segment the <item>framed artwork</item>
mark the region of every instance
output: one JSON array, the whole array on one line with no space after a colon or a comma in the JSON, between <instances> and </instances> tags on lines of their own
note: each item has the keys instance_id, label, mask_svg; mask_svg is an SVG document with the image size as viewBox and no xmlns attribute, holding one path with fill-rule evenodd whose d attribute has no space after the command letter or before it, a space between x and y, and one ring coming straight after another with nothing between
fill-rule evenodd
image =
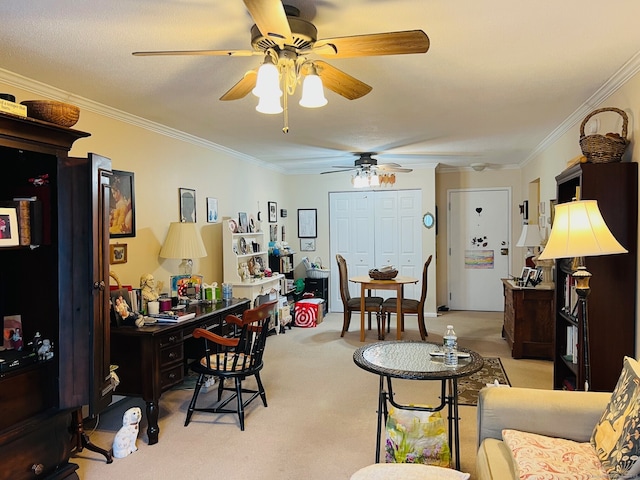
<instances>
[{"instance_id":1,"label":"framed artwork","mask_svg":"<svg viewBox=\"0 0 640 480\"><path fill-rule=\"evenodd\" d=\"M277 224L273 224L275 225L269 225L270 239L271 242L276 242L277 240Z\"/></svg>"},{"instance_id":2,"label":"framed artwork","mask_svg":"<svg viewBox=\"0 0 640 480\"><path fill-rule=\"evenodd\" d=\"M523 267L521 274L520 279L521 280L526 283L526 282L528 279L530 270L532 270L528 267Z\"/></svg>"},{"instance_id":3,"label":"framed artwork","mask_svg":"<svg viewBox=\"0 0 640 480\"><path fill-rule=\"evenodd\" d=\"M207 197L206 201L207 211L207 223L218 223L218 202L216 198Z\"/></svg>"},{"instance_id":4,"label":"framed artwork","mask_svg":"<svg viewBox=\"0 0 640 480\"><path fill-rule=\"evenodd\" d=\"M17 209L8 207L6 208L2 207L0 210L0 247L15 246L19 245L19 234L17 218Z\"/></svg>"},{"instance_id":5,"label":"framed artwork","mask_svg":"<svg viewBox=\"0 0 640 480\"><path fill-rule=\"evenodd\" d=\"M317 209L298 209L298 238L317 238Z\"/></svg>"},{"instance_id":6,"label":"framed artwork","mask_svg":"<svg viewBox=\"0 0 640 480\"><path fill-rule=\"evenodd\" d=\"M179 188L180 202L180 222L195 223L196 221L196 193L194 189L183 188Z\"/></svg>"},{"instance_id":7,"label":"framed artwork","mask_svg":"<svg viewBox=\"0 0 640 480\"><path fill-rule=\"evenodd\" d=\"M268 219L269 223L276 223L277 221L277 203L275 202L268 202Z\"/></svg>"},{"instance_id":8,"label":"framed artwork","mask_svg":"<svg viewBox=\"0 0 640 480\"><path fill-rule=\"evenodd\" d=\"M127 262L127 244L110 244L110 264L122 264Z\"/></svg>"},{"instance_id":9,"label":"framed artwork","mask_svg":"<svg viewBox=\"0 0 640 480\"><path fill-rule=\"evenodd\" d=\"M310 239L302 238L304 239L300 239L300 250L303 251L315 251L316 249L316 242L315 238L308 238Z\"/></svg>"},{"instance_id":10,"label":"framed artwork","mask_svg":"<svg viewBox=\"0 0 640 480\"><path fill-rule=\"evenodd\" d=\"M539 282L538 278L541 272L536 268L529 268L528 277L525 286L530 286L535 287Z\"/></svg>"},{"instance_id":11,"label":"framed artwork","mask_svg":"<svg viewBox=\"0 0 640 480\"><path fill-rule=\"evenodd\" d=\"M238 231L241 233L248 233L249 231L249 227L247 213L245 212L239 212L239 226Z\"/></svg>"},{"instance_id":12,"label":"framed artwork","mask_svg":"<svg viewBox=\"0 0 640 480\"><path fill-rule=\"evenodd\" d=\"M135 206L134 183L134 173L117 170L113 170L109 185L111 193L109 206L110 216L109 215L110 223L109 228L110 238L135 237Z\"/></svg>"}]
</instances>

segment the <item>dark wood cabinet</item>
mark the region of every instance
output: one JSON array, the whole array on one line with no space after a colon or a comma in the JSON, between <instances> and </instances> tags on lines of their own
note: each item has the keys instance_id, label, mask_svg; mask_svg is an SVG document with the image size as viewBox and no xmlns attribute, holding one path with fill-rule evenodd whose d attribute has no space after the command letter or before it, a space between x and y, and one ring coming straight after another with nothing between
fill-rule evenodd
<instances>
[{"instance_id":1,"label":"dark wood cabinet","mask_svg":"<svg viewBox=\"0 0 640 480\"><path fill-rule=\"evenodd\" d=\"M558 203L570 202L574 197L583 200L596 200L604 219L614 236L628 250L627 254L592 257L585 257L586 268L592 275L588 300L589 343L591 380L589 390L602 391L612 391L622 370L624 355L635 357L637 235L638 195L638 164L630 162L579 164L566 170L556 177ZM582 321L579 321L580 311L576 311L566 298L570 293L565 280L571 275L571 259L563 259L556 262L556 292L554 389L571 388L583 389L585 377ZM567 341L568 327L574 327L577 346L575 360L569 355Z\"/></svg>"},{"instance_id":2,"label":"dark wood cabinet","mask_svg":"<svg viewBox=\"0 0 640 480\"><path fill-rule=\"evenodd\" d=\"M30 342L37 333L52 342L54 357L46 361L40 360L0 372L0 408L3 412L0 426L0 479L77 478L75 465L68 462L73 450L82 447L76 414L86 405L91 413L96 414L111 400L110 383L105 373L109 371L109 328L105 290L108 277L108 215L108 180L110 160L94 155L84 158L72 158L67 155L75 141L90 134L32 119L0 114L0 157L4 165L0 181L0 200L11 200L16 197L36 197L42 204L42 241L36 246L0 247L0 316L21 315L24 354L34 349ZM19 353L10 350L0 353L0 358Z\"/></svg>"},{"instance_id":3,"label":"dark wood cabinet","mask_svg":"<svg viewBox=\"0 0 640 480\"><path fill-rule=\"evenodd\" d=\"M511 280L502 279L505 299L503 335L511 349L513 358L532 358L553 359L554 294L554 289L520 287L516 286Z\"/></svg>"},{"instance_id":4,"label":"dark wood cabinet","mask_svg":"<svg viewBox=\"0 0 640 480\"><path fill-rule=\"evenodd\" d=\"M321 298L325 300L324 305L324 314L328 313L329 305L329 278L314 278L306 277L305 280L305 292L313 293L315 298Z\"/></svg>"}]
</instances>

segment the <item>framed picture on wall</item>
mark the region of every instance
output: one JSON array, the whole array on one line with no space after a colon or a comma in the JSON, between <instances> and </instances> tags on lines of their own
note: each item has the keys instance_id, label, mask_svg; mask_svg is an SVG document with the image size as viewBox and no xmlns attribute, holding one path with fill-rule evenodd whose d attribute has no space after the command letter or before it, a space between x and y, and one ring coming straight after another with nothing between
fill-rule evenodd
<instances>
[{"instance_id":1,"label":"framed picture on wall","mask_svg":"<svg viewBox=\"0 0 640 480\"><path fill-rule=\"evenodd\" d=\"M127 262L127 244L110 244L110 264L122 264Z\"/></svg>"},{"instance_id":2,"label":"framed picture on wall","mask_svg":"<svg viewBox=\"0 0 640 480\"><path fill-rule=\"evenodd\" d=\"M15 246L19 245L19 234L17 216L17 211L15 208L3 207L0 210L0 247Z\"/></svg>"},{"instance_id":3,"label":"framed picture on wall","mask_svg":"<svg viewBox=\"0 0 640 480\"><path fill-rule=\"evenodd\" d=\"M207 200L207 223L218 223L218 202L216 198L207 197L206 202Z\"/></svg>"},{"instance_id":4,"label":"framed picture on wall","mask_svg":"<svg viewBox=\"0 0 640 480\"><path fill-rule=\"evenodd\" d=\"M180 222L195 223L196 221L196 193L194 189L183 188L179 188L180 204Z\"/></svg>"},{"instance_id":5,"label":"framed picture on wall","mask_svg":"<svg viewBox=\"0 0 640 480\"><path fill-rule=\"evenodd\" d=\"M275 202L268 202L268 219L269 223L276 223L277 221L277 203Z\"/></svg>"},{"instance_id":6,"label":"framed picture on wall","mask_svg":"<svg viewBox=\"0 0 640 480\"><path fill-rule=\"evenodd\" d=\"M110 227L109 225L110 238L135 237L135 206L134 183L134 173L117 170L113 170L109 185L111 191L109 208L110 216Z\"/></svg>"},{"instance_id":7,"label":"framed picture on wall","mask_svg":"<svg viewBox=\"0 0 640 480\"><path fill-rule=\"evenodd\" d=\"M317 238L317 209L298 209L298 238Z\"/></svg>"}]
</instances>

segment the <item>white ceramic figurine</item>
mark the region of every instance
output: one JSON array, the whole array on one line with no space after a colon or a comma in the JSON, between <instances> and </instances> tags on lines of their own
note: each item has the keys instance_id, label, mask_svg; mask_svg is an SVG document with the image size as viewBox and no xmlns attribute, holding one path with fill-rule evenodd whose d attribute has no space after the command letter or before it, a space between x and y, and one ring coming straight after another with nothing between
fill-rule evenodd
<instances>
[{"instance_id":1,"label":"white ceramic figurine","mask_svg":"<svg viewBox=\"0 0 640 480\"><path fill-rule=\"evenodd\" d=\"M116 434L113 444L113 458L123 458L137 450L136 442L137 440L139 430L139 426L142 416L141 409L138 407L133 407L124 412L123 419L123 425Z\"/></svg>"}]
</instances>

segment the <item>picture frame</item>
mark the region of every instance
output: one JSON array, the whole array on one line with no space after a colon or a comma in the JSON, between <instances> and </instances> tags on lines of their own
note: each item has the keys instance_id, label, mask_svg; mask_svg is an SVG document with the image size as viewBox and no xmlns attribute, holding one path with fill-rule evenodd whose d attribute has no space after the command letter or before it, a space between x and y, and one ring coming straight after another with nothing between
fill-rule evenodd
<instances>
[{"instance_id":1,"label":"picture frame","mask_svg":"<svg viewBox=\"0 0 640 480\"><path fill-rule=\"evenodd\" d=\"M526 280L525 285L527 287L535 287L539 282L538 278L540 273L537 268L529 268L528 276Z\"/></svg>"},{"instance_id":2,"label":"picture frame","mask_svg":"<svg viewBox=\"0 0 640 480\"><path fill-rule=\"evenodd\" d=\"M248 233L249 231L249 227L247 213L245 212L239 212L238 215L239 220L238 227L238 232L241 233Z\"/></svg>"},{"instance_id":3,"label":"picture frame","mask_svg":"<svg viewBox=\"0 0 640 480\"><path fill-rule=\"evenodd\" d=\"M15 208L7 207L0 207L0 247L7 247L19 245L19 233L17 215L17 211Z\"/></svg>"},{"instance_id":4,"label":"picture frame","mask_svg":"<svg viewBox=\"0 0 640 480\"><path fill-rule=\"evenodd\" d=\"M519 277L523 284L526 284L528 277L529 277L530 267L523 267L520 277Z\"/></svg>"},{"instance_id":5,"label":"picture frame","mask_svg":"<svg viewBox=\"0 0 640 480\"><path fill-rule=\"evenodd\" d=\"M317 209L298 209L298 238L317 238Z\"/></svg>"},{"instance_id":6,"label":"picture frame","mask_svg":"<svg viewBox=\"0 0 640 480\"><path fill-rule=\"evenodd\" d=\"M112 174L109 181L110 192L111 192L109 203L109 228L110 238L115 238L136 237L136 220L134 172L116 170L112 170Z\"/></svg>"},{"instance_id":7,"label":"picture frame","mask_svg":"<svg viewBox=\"0 0 640 480\"><path fill-rule=\"evenodd\" d=\"M278 203L269 201L268 204L268 222L271 223L276 223L277 221L277 204Z\"/></svg>"},{"instance_id":8,"label":"picture frame","mask_svg":"<svg viewBox=\"0 0 640 480\"><path fill-rule=\"evenodd\" d=\"M269 225L269 230L270 234L269 241L272 242L276 242L278 237L278 228L277 224L272 224L274 225Z\"/></svg>"},{"instance_id":9,"label":"picture frame","mask_svg":"<svg viewBox=\"0 0 640 480\"><path fill-rule=\"evenodd\" d=\"M218 203L217 198L208 197L206 198L207 216L207 223L217 223L219 219L218 214Z\"/></svg>"},{"instance_id":10,"label":"picture frame","mask_svg":"<svg viewBox=\"0 0 640 480\"><path fill-rule=\"evenodd\" d=\"M314 238L306 239L308 238L301 238L300 241L300 250L303 251L315 251L316 249L316 239Z\"/></svg>"},{"instance_id":11,"label":"picture frame","mask_svg":"<svg viewBox=\"0 0 640 480\"><path fill-rule=\"evenodd\" d=\"M196 193L195 189L183 188L179 188L179 193L180 221L188 223L196 223Z\"/></svg>"},{"instance_id":12,"label":"picture frame","mask_svg":"<svg viewBox=\"0 0 640 480\"><path fill-rule=\"evenodd\" d=\"M110 247L110 264L122 264L127 263L127 244L110 244L109 249Z\"/></svg>"}]
</instances>

